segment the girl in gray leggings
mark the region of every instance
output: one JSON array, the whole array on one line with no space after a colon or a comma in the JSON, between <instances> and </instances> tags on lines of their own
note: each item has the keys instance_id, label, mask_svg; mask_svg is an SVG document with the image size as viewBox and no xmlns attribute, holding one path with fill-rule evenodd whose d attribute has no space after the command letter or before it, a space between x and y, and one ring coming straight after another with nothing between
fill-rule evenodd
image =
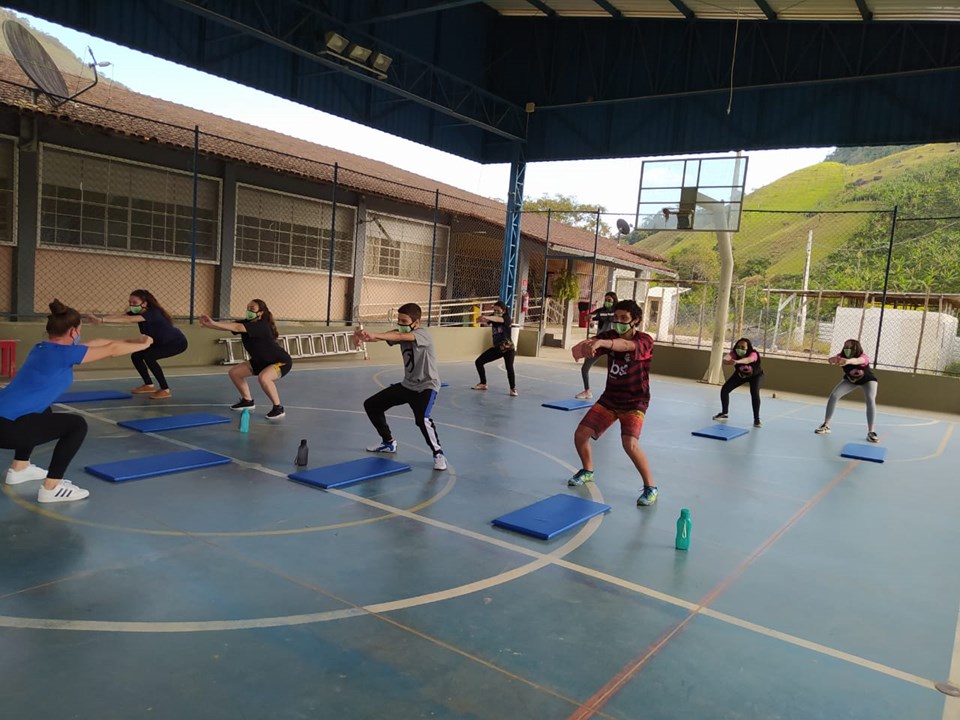
<instances>
[{"instance_id":1,"label":"girl in gray leggings","mask_svg":"<svg viewBox=\"0 0 960 720\"><path fill-rule=\"evenodd\" d=\"M842 350L835 356L828 358L828 363L843 367L844 378L832 390L827 403L824 422L814 432L818 434L827 434L831 432L830 421L835 410L837 401L859 387L863 390L865 402L868 431L866 439L873 443L879 443L879 438L875 430L876 399L878 382L870 367L870 361L857 339L849 339L844 342Z\"/></svg>"}]
</instances>

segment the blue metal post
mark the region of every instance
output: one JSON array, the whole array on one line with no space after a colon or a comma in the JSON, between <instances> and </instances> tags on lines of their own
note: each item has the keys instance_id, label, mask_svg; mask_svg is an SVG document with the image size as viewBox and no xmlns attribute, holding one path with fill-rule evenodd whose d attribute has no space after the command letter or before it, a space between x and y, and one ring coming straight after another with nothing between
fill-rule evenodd
<instances>
[{"instance_id":1,"label":"blue metal post","mask_svg":"<svg viewBox=\"0 0 960 720\"><path fill-rule=\"evenodd\" d=\"M191 259L189 323L193 325L195 312L196 259L197 253L197 215L198 193L198 158L199 136L199 126L195 124L194 139L193 166L193 199L191 233Z\"/></svg>"},{"instance_id":2,"label":"blue metal post","mask_svg":"<svg viewBox=\"0 0 960 720\"><path fill-rule=\"evenodd\" d=\"M520 244L520 230L522 215L523 192L526 164L519 142L515 147L515 154L511 165L505 233L503 248L503 256L499 296L512 314L517 282L517 272Z\"/></svg>"},{"instance_id":3,"label":"blue metal post","mask_svg":"<svg viewBox=\"0 0 960 720\"><path fill-rule=\"evenodd\" d=\"M327 306L326 325L330 326L331 316L332 292L332 282L334 266L336 219L338 176L338 163L335 163L334 168L332 191L331 226L331 233L329 249L329 262L328 285Z\"/></svg>"},{"instance_id":4,"label":"blue metal post","mask_svg":"<svg viewBox=\"0 0 960 720\"><path fill-rule=\"evenodd\" d=\"M430 271L430 277L428 303L427 326L431 326L433 293L435 274L436 254L437 226L439 218L439 188L435 192L435 201L433 223L433 232Z\"/></svg>"}]
</instances>

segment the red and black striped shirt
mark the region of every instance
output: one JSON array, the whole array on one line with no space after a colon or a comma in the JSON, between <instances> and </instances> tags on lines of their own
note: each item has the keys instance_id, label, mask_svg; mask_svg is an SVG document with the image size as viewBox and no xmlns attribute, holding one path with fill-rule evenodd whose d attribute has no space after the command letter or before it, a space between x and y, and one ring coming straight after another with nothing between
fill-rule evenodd
<instances>
[{"instance_id":1,"label":"red and black striped shirt","mask_svg":"<svg viewBox=\"0 0 960 720\"><path fill-rule=\"evenodd\" d=\"M633 338L627 340L635 345L629 352L613 351L608 348L598 348L596 352L608 355L608 370L606 388L597 402L606 408L617 411L639 410L646 412L650 400L649 380L649 370L654 344L653 338L646 333L636 332ZM623 339L613 330L597 334L597 339Z\"/></svg>"}]
</instances>

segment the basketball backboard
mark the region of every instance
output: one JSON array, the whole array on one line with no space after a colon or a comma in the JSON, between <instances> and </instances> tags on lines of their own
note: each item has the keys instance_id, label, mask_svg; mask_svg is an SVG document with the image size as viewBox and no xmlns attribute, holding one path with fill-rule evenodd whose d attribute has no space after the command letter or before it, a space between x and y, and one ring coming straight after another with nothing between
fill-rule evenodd
<instances>
[{"instance_id":1,"label":"basketball backboard","mask_svg":"<svg viewBox=\"0 0 960 720\"><path fill-rule=\"evenodd\" d=\"M635 228L643 230L737 231L739 228L748 159L745 155L721 157L644 161L642 165Z\"/></svg>"}]
</instances>

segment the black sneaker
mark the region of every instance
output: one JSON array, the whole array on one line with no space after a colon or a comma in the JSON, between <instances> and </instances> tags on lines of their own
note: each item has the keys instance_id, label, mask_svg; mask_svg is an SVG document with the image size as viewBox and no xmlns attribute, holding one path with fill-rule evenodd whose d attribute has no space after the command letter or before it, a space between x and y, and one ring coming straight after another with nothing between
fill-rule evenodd
<instances>
[{"instance_id":1,"label":"black sneaker","mask_svg":"<svg viewBox=\"0 0 960 720\"><path fill-rule=\"evenodd\" d=\"M759 418L754 420L753 427L758 428L762 428L762 423L760 419Z\"/></svg>"},{"instance_id":2,"label":"black sneaker","mask_svg":"<svg viewBox=\"0 0 960 720\"><path fill-rule=\"evenodd\" d=\"M283 405L275 405L265 416L267 420L275 421L280 419L285 416L285 411Z\"/></svg>"},{"instance_id":3,"label":"black sneaker","mask_svg":"<svg viewBox=\"0 0 960 720\"><path fill-rule=\"evenodd\" d=\"M255 407L255 403L253 399L245 400L241 398L239 402L236 403L231 406L231 410L240 412L244 409L249 409L252 411Z\"/></svg>"},{"instance_id":4,"label":"black sneaker","mask_svg":"<svg viewBox=\"0 0 960 720\"><path fill-rule=\"evenodd\" d=\"M721 412L715 415L714 415L712 419L716 421L717 420L724 420L728 419L728 414L723 412Z\"/></svg>"}]
</instances>

